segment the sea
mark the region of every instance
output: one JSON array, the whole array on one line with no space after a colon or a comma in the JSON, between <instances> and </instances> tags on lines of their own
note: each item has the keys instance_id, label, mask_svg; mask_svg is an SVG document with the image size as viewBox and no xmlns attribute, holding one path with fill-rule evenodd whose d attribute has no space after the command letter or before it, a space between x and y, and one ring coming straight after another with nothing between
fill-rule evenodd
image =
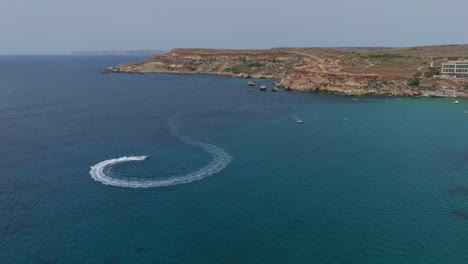
<instances>
[{"instance_id":1,"label":"sea","mask_svg":"<svg viewBox=\"0 0 468 264\"><path fill-rule=\"evenodd\" d=\"M248 87L245 79L208 75L156 74L101 74L99 70L116 64L140 61L149 58L134 56L0 56L0 263L468 263L468 114L468 100L425 98L403 98L380 96L354 97L284 90L273 92L271 79L253 79L258 86ZM258 85L268 85L268 91L259 91Z\"/></svg>"}]
</instances>

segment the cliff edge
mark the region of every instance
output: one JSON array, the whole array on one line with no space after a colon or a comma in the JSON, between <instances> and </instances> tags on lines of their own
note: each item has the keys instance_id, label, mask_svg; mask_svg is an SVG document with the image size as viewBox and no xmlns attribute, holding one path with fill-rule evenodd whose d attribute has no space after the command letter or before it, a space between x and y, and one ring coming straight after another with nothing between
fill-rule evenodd
<instances>
[{"instance_id":1,"label":"cliff edge","mask_svg":"<svg viewBox=\"0 0 468 264\"><path fill-rule=\"evenodd\" d=\"M106 69L110 72L141 73L201 73L223 75L244 78L273 78L277 80L278 85L290 89L309 91L319 91L350 95L364 95L368 94L402 96L466 97L468 97L468 80L459 78L439 78L438 73L441 63L449 60L468 59L468 45L446 45L405 48L280 48L264 50L230 50L208 49L174 49L164 55L154 55L152 60L128 64L122 64Z\"/></svg>"}]
</instances>

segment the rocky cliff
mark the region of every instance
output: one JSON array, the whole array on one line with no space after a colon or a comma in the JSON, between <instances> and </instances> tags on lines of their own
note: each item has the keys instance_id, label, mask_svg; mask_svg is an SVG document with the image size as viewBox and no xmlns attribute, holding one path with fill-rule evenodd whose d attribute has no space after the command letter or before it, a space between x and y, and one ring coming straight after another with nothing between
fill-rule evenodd
<instances>
[{"instance_id":1,"label":"rocky cliff","mask_svg":"<svg viewBox=\"0 0 468 264\"><path fill-rule=\"evenodd\" d=\"M224 50L202 49L175 49L164 55L155 55L152 60L130 64L122 64L106 69L112 72L141 73L178 73L193 74L202 73L222 75L244 78L275 78L279 85L289 89L330 92L348 95L357 95L374 94L400 96L417 96L468 97L468 81L464 79L445 79L437 78L437 71L441 63L449 59L459 59L468 58L468 45L450 46L421 47L401 49L375 48L315 48L291 49L287 48L264 50Z\"/></svg>"}]
</instances>

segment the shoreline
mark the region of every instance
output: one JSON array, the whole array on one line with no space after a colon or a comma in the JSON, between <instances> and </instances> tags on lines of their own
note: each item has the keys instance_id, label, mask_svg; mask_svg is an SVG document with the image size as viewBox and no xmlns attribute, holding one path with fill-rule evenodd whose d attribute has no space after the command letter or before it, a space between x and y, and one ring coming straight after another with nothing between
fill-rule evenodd
<instances>
[{"instance_id":1,"label":"shoreline","mask_svg":"<svg viewBox=\"0 0 468 264\"><path fill-rule=\"evenodd\" d=\"M290 48L259 50L226 50L204 49L174 49L163 55L154 55L153 59L127 64L121 64L101 70L102 73L131 73L135 74L156 73L185 74L206 74L248 79L274 79L277 86L291 90L325 92L347 96L374 95L409 97L429 97L468 98L468 78L434 78L439 72L438 68L447 58L440 57L439 53L460 54L468 58L468 44L459 46L439 46L399 49L368 50L364 49L357 51L353 49L349 50L336 48Z\"/></svg>"},{"instance_id":2,"label":"shoreline","mask_svg":"<svg viewBox=\"0 0 468 264\"><path fill-rule=\"evenodd\" d=\"M444 92L443 90L435 91L423 91L419 94L410 95L405 93L400 94L380 93L375 93L368 91L367 93L353 94L343 92L339 91L327 90L301 89L296 89L292 87L280 86L278 87L286 90L300 92L319 94L324 94L337 95L347 97L371 96L394 97L400 97L423 98L453 98L468 99L468 94L459 95L457 96L439 94ZM273 80L274 82L278 82L278 78L276 78L269 76L259 76L241 77L236 75L228 74L217 73L207 72L171 72L167 71L155 72L138 72L116 71L111 71L107 73L120 74L159 74L182 75L206 75L228 77L228 78L250 80L254 79L261 80ZM455 91L454 89L449 91Z\"/></svg>"}]
</instances>

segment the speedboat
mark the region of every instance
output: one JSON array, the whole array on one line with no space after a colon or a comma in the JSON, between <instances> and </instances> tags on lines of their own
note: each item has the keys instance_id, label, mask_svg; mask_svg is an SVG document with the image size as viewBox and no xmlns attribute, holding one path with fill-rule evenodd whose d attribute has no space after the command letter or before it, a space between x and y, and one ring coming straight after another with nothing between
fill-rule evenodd
<instances>
[{"instance_id":1,"label":"speedboat","mask_svg":"<svg viewBox=\"0 0 468 264\"><path fill-rule=\"evenodd\" d=\"M454 104L459 104L459 101L454 101Z\"/></svg>"},{"instance_id":2,"label":"speedboat","mask_svg":"<svg viewBox=\"0 0 468 264\"><path fill-rule=\"evenodd\" d=\"M301 120L297 120L297 123L302 124L304 122Z\"/></svg>"}]
</instances>

